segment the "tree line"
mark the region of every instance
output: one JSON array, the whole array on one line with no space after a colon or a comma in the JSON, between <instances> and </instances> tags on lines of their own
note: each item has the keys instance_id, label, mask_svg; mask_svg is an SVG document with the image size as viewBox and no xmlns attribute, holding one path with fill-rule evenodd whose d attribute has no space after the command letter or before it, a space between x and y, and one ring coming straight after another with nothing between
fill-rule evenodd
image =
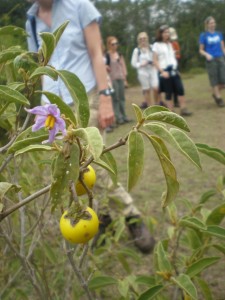
<instances>
[{"instance_id":1,"label":"tree line","mask_svg":"<svg viewBox=\"0 0 225 300\"><path fill-rule=\"evenodd\" d=\"M120 50L125 57L130 71L135 73L129 66L130 59L133 49L136 45L136 37L139 32L146 31L149 35L151 42L154 42L155 34L158 27L164 23L176 28L178 35L182 53L181 66L182 70L187 70L196 67L204 67L204 59L199 56L198 49L198 41L199 35L204 29L204 21L207 16L212 15L217 20L217 29L223 33L225 30L225 8L223 0L166 0L139 0L135 1L129 0L121 0L117 1L107 0L96 0L92 1L103 15L103 19L101 27L104 42L108 35L115 35L120 42ZM0 5L0 26L4 26L10 24L24 27L26 15L26 12L30 5L27 1L21 0L1 0Z\"/></svg>"}]
</instances>

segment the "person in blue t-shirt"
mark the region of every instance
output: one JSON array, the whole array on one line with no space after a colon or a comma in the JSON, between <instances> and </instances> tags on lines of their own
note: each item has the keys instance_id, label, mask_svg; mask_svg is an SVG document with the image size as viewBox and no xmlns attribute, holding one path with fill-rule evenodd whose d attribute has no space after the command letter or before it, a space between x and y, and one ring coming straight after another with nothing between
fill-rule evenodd
<instances>
[{"instance_id":1,"label":"person in blue t-shirt","mask_svg":"<svg viewBox=\"0 0 225 300\"><path fill-rule=\"evenodd\" d=\"M216 27L216 20L210 16L205 19L205 32L200 34L199 43L200 45L199 50L200 54L206 58L206 67L208 74L213 93L212 95L216 103L219 107L223 107L225 105L220 92L221 89L225 83L225 58L224 60L225 50L224 43L222 33L215 31Z\"/></svg>"}]
</instances>

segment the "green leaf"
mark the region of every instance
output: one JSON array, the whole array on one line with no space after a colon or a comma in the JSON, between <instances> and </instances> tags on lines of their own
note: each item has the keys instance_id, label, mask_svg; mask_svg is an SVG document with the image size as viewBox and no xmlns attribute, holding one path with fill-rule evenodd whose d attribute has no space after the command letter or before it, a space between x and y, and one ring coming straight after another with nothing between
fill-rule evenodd
<instances>
[{"instance_id":1,"label":"green leaf","mask_svg":"<svg viewBox=\"0 0 225 300\"><path fill-rule=\"evenodd\" d=\"M52 93L44 91L40 92L45 95L49 100L52 104L56 104L58 107L62 116L63 113L67 118L71 119L70 120L74 125L75 128L77 125L77 121L75 116L70 106L63 101L60 97Z\"/></svg>"},{"instance_id":2,"label":"green leaf","mask_svg":"<svg viewBox=\"0 0 225 300\"><path fill-rule=\"evenodd\" d=\"M52 176L53 174L53 179L50 192L52 204L52 211L54 211L57 206L57 205L61 203L64 192L67 187L68 190L69 185L69 181L72 180L76 183L79 177L79 166L80 152L79 148L77 144L68 145L70 149L68 149L69 157L65 158L64 154L61 152L59 153L52 166L53 167Z\"/></svg>"},{"instance_id":3,"label":"green leaf","mask_svg":"<svg viewBox=\"0 0 225 300\"><path fill-rule=\"evenodd\" d=\"M125 228L124 218L122 217L118 219L117 222L116 233L115 231L114 238L117 243L121 237L121 236L124 232Z\"/></svg>"},{"instance_id":4,"label":"green leaf","mask_svg":"<svg viewBox=\"0 0 225 300\"><path fill-rule=\"evenodd\" d=\"M195 277L195 282L196 280L198 284L201 289L202 292L204 297L204 300L213 300L212 294L209 286L202 278L198 277L196 279Z\"/></svg>"},{"instance_id":5,"label":"green leaf","mask_svg":"<svg viewBox=\"0 0 225 300\"><path fill-rule=\"evenodd\" d=\"M122 248L117 252L120 254L124 255L126 257L131 257L134 261L138 262L140 261L140 257L137 253L137 251L132 249L133 248Z\"/></svg>"},{"instance_id":6,"label":"green leaf","mask_svg":"<svg viewBox=\"0 0 225 300\"><path fill-rule=\"evenodd\" d=\"M211 225L206 228L208 229L203 232L213 236L223 239L225 239L225 229L222 227L214 225Z\"/></svg>"},{"instance_id":7,"label":"green leaf","mask_svg":"<svg viewBox=\"0 0 225 300\"><path fill-rule=\"evenodd\" d=\"M73 100L75 105L75 110L79 124L82 127L87 127L89 120L90 115L88 98L84 87L82 83L76 75L71 72L64 70L59 70L58 73L60 77L63 81L68 89Z\"/></svg>"},{"instance_id":8,"label":"green leaf","mask_svg":"<svg viewBox=\"0 0 225 300\"><path fill-rule=\"evenodd\" d=\"M163 290L164 286L159 284L160 285L156 285L152 287L143 293L139 296L138 300L146 300L155 299L156 294L157 295Z\"/></svg>"},{"instance_id":9,"label":"green leaf","mask_svg":"<svg viewBox=\"0 0 225 300\"><path fill-rule=\"evenodd\" d=\"M27 98L19 92L6 86L0 85L0 101L7 101L12 102L17 104L26 105L30 105L30 104Z\"/></svg>"},{"instance_id":10,"label":"green leaf","mask_svg":"<svg viewBox=\"0 0 225 300\"><path fill-rule=\"evenodd\" d=\"M114 185L116 185L117 181L117 177L114 171L108 163L99 158L98 159L93 161L94 163L98 165L102 168L103 168L109 172L109 175Z\"/></svg>"},{"instance_id":11,"label":"green leaf","mask_svg":"<svg viewBox=\"0 0 225 300\"><path fill-rule=\"evenodd\" d=\"M199 168L201 169L201 165L199 156L197 148L192 140L183 132L175 128L171 128L170 131L170 132L181 149L181 153L183 152L184 155L194 164Z\"/></svg>"},{"instance_id":12,"label":"green leaf","mask_svg":"<svg viewBox=\"0 0 225 300\"><path fill-rule=\"evenodd\" d=\"M10 36L15 34L21 36L27 36L27 35L26 31L22 28L16 26L8 25L10 26L5 26L0 28L0 36L6 35L10 35Z\"/></svg>"},{"instance_id":13,"label":"green leaf","mask_svg":"<svg viewBox=\"0 0 225 300\"><path fill-rule=\"evenodd\" d=\"M14 59L14 58L25 51L18 47L12 47L12 48L1 51L0 52L0 64L2 64Z\"/></svg>"},{"instance_id":14,"label":"green leaf","mask_svg":"<svg viewBox=\"0 0 225 300\"><path fill-rule=\"evenodd\" d=\"M125 279L123 280L119 280L118 283L118 290L121 296L125 298L126 299L128 295L129 287L129 281Z\"/></svg>"},{"instance_id":15,"label":"green leaf","mask_svg":"<svg viewBox=\"0 0 225 300\"><path fill-rule=\"evenodd\" d=\"M213 244L212 246L225 255L225 246L220 245L216 244Z\"/></svg>"},{"instance_id":16,"label":"green leaf","mask_svg":"<svg viewBox=\"0 0 225 300\"><path fill-rule=\"evenodd\" d=\"M193 265L188 266L188 267L185 273L191 278L197 275L203 271L205 269L219 261L222 258L218 257L208 257L200 259L192 264Z\"/></svg>"},{"instance_id":17,"label":"green leaf","mask_svg":"<svg viewBox=\"0 0 225 300\"><path fill-rule=\"evenodd\" d=\"M86 127L85 130L87 134L88 140L88 149L92 155L93 155L94 159L98 159L101 155L103 150L103 141L102 136L100 133L98 128L94 127Z\"/></svg>"},{"instance_id":18,"label":"green leaf","mask_svg":"<svg viewBox=\"0 0 225 300\"><path fill-rule=\"evenodd\" d=\"M18 185L13 184L6 182L0 182L0 200L2 201L5 194L12 189L15 189L16 193L17 192L22 188Z\"/></svg>"},{"instance_id":19,"label":"green leaf","mask_svg":"<svg viewBox=\"0 0 225 300\"><path fill-rule=\"evenodd\" d=\"M225 152L217 148L214 148L209 146L205 144L203 144L197 143L196 145L198 149L201 153L203 153L211 158L212 158L219 162L223 164L225 164Z\"/></svg>"},{"instance_id":20,"label":"green leaf","mask_svg":"<svg viewBox=\"0 0 225 300\"><path fill-rule=\"evenodd\" d=\"M14 156L16 157L17 156L28 152L41 151L49 151L56 150L50 146L46 145L31 145L26 147L25 147L15 152Z\"/></svg>"},{"instance_id":21,"label":"green leaf","mask_svg":"<svg viewBox=\"0 0 225 300\"><path fill-rule=\"evenodd\" d=\"M0 127L8 131L10 131L12 128L12 124L9 124L11 123L7 120L4 120L1 116L0 121Z\"/></svg>"},{"instance_id":22,"label":"green leaf","mask_svg":"<svg viewBox=\"0 0 225 300\"><path fill-rule=\"evenodd\" d=\"M175 278L173 277L171 278L174 283L178 285L181 289L185 291L189 296L193 298L193 300L198 300L197 292L195 287L189 276L184 274L180 274L179 276Z\"/></svg>"},{"instance_id":23,"label":"green leaf","mask_svg":"<svg viewBox=\"0 0 225 300\"><path fill-rule=\"evenodd\" d=\"M161 112L156 112L149 115L146 119L147 120L154 121L158 121L172 125L189 132L190 130L185 120L180 116L175 113L168 111L159 111Z\"/></svg>"},{"instance_id":24,"label":"green leaf","mask_svg":"<svg viewBox=\"0 0 225 300\"><path fill-rule=\"evenodd\" d=\"M127 186L129 192L136 184L142 173L144 164L144 141L141 133L140 133L136 131L131 131L128 138L128 163L127 161L128 167L128 173Z\"/></svg>"},{"instance_id":25,"label":"green leaf","mask_svg":"<svg viewBox=\"0 0 225 300\"><path fill-rule=\"evenodd\" d=\"M43 57L44 57L44 61L43 64L46 65L49 61L55 48L55 38L53 34L49 32L41 32L43 33L39 33L39 34L42 39L42 43L40 51L42 51Z\"/></svg>"},{"instance_id":26,"label":"green leaf","mask_svg":"<svg viewBox=\"0 0 225 300\"><path fill-rule=\"evenodd\" d=\"M110 276L97 276L93 278L89 281L88 285L89 289L96 290L94 289L102 288L106 286L118 284L118 280Z\"/></svg>"},{"instance_id":27,"label":"green leaf","mask_svg":"<svg viewBox=\"0 0 225 300\"><path fill-rule=\"evenodd\" d=\"M176 171L172 163L169 158L169 154L167 149L165 145L161 139L155 136L148 136L148 137L152 144L158 156L165 176L167 185L167 191L163 193L162 206L164 208L175 199L179 190L179 183L177 179Z\"/></svg>"},{"instance_id":28,"label":"green leaf","mask_svg":"<svg viewBox=\"0 0 225 300\"><path fill-rule=\"evenodd\" d=\"M165 127L159 124L155 123L150 123L145 125L146 128L150 130L154 133L158 135L161 139L167 142L171 145L178 151L192 162L193 164L201 169L199 154L198 153L197 148L191 139L183 132L177 129L173 128L172 128L168 131Z\"/></svg>"},{"instance_id":29,"label":"green leaf","mask_svg":"<svg viewBox=\"0 0 225 300\"><path fill-rule=\"evenodd\" d=\"M208 191L204 193L203 193L199 201L200 204L204 204L205 203L213 196L217 194L217 191L214 189Z\"/></svg>"},{"instance_id":30,"label":"green leaf","mask_svg":"<svg viewBox=\"0 0 225 300\"><path fill-rule=\"evenodd\" d=\"M156 247L155 252L156 254L158 267L160 272L165 272L172 273L172 267L170 262L168 258L168 254L164 249L162 242L159 242L157 246Z\"/></svg>"},{"instance_id":31,"label":"green leaf","mask_svg":"<svg viewBox=\"0 0 225 300\"><path fill-rule=\"evenodd\" d=\"M149 286L154 286L156 282L154 281L156 281L154 276L138 275L137 276L135 281L137 284L141 284Z\"/></svg>"},{"instance_id":32,"label":"green leaf","mask_svg":"<svg viewBox=\"0 0 225 300\"><path fill-rule=\"evenodd\" d=\"M103 150L103 140L98 128L94 127L88 127L86 128L81 128L73 130L73 132L75 136L80 138L84 141L87 146L88 144L88 150L93 156L96 161L101 155Z\"/></svg>"},{"instance_id":33,"label":"green leaf","mask_svg":"<svg viewBox=\"0 0 225 300\"><path fill-rule=\"evenodd\" d=\"M209 225L219 225L221 223L225 216L225 203L222 204L212 210L206 221L206 224Z\"/></svg>"},{"instance_id":34,"label":"green leaf","mask_svg":"<svg viewBox=\"0 0 225 300\"><path fill-rule=\"evenodd\" d=\"M201 237L201 233L198 232L200 231L197 231L191 228L186 228L187 234L188 243L189 247L191 247L193 249L197 249L201 247L203 243Z\"/></svg>"},{"instance_id":35,"label":"green leaf","mask_svg":"<svg viewBox=\"0 0 225 300\"><path fill-rule=\"evenodd\" d=\"M106 164L105 166L106 170L107 168L106 165L109 166L110 170L109 168L108 170L111 172L109 174L111 178L113 183L116 184L117 182L117 166L116 161L113 156L111 152L108 151L101 155L100 157L101 163L102 161ZM98 159L97 164L99 161ZM104 168L103 164L102 167ZM112 172L110 171L111 170L112 170Z\"/></svg>"},{"instance_id":36,"label":"green leaf","mask_svg":"<svg viewBox=\"0 0 225 300\"><path fill-rule=\"evenodd\" d=\"M145 109L143 113L143 115L145 118L151 115L152 114L165 111L169 112L169 109L165 107L156 105L152 105L154 106L151 106Z\"/></svg>"},{"instance_id":37,"label":"green leaf","mask_svg":"<svg viewBox=\"0 0 225 300\"><path fill-rule=\"evenodd\" d=\"M179 225L181 226L188 227L200 230L206 230L207 228L205 224L199 219L195 217L185 217L181 219L180 218Z\"/></svg>"},{"instance_id":38,"label":"green leaf","mask_svg":"<svg viewBox=\"0 0 225 300\"><path fill-rule=\"evenodd\" d=\"M133 103L132 105L136 115L137 121L140 122L142 121L143 117L142 111L139 106Z\"/></svg>"},{"instance_id":39,"label":"green leaf","mask_svg":"<svg viewBox=\"0 0 225 300\"><path fill-rule=\"evenodd\" d=\"M130 266L127 260L126 256L122 255L124 254L118 253L117 252L117 257L122 266L126 272L126 273L131 274L132 271Z\"/></svg>"},{"instance_id":40,"label":"green leaf","mask_svg":"<svg viewBox=\"0 0 225 300\"><path fill-rule=\"evenodd\" d=\"M23 140L19 140L14 142L10 148L8 150L8 154L13 153L19 150L21 150L26 147L31 146L34 144L43 142L44 141L47 139L48 139L49 135L47 132L46 134L44 134L27 138Z\"/></svg>"},{"instance_id":41,"label":"green leaf","mask_svg":"<svg viewBox=\"0 0 225 300\"><path fill-rule=\"evenodd\" d=\"M57 80L58 76L58 75L54 68L53 68L49 66L43 66L36 68L32 74L30 75L30 79L33 79L37 77L42 77L40 76L45 75L53 79L53 80Z\"/></svg>"},{"instance_id":42,"label":"green leaf","mask_svg":"<svg viewBox=\"0 0 225 300\"><path fill-rule=\"evenodd\" d=\"M55 37L55 48L57 44L61 37L61 36L63 33L65 29L69 23L71 21L67 21L65 22L54 31L53 34Z\"/></svg>"},{"instance_id":43,"label":"green leaf","mask_svg":"<svg viewBox=\"0 0 225 300\"><path fill-rule=\"evenodd\" d=\"M20 91L24 90L25 86L25 84L20 82L11 82L13 83L9 83L8 86L10 88L14 90Z\"/></svg>"}]
</instances>

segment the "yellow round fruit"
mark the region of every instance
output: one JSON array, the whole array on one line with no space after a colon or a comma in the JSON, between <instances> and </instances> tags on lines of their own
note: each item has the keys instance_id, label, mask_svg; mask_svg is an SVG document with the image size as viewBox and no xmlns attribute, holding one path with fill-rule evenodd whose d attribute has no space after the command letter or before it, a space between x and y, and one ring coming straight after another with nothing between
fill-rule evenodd
<instances>
[{"instance_id":1,"label":"yellow round fruit","mask_svg":"<svg viewBox=\"0 0 225 300\"><path fill-rule=\"evenodd\" d=\"M93 209L89 207L88 207L83 211L86 212L86 213L84 218L80 218L77 222L74 222L74 220L72 217L68 216L68 211L66 210L61 217L60 222L60 229L62 234L65 239L72 243L75 243L82 244L86 243L95 236L98 231L99 227L99 220L97 215Z\"/></svg>"},{"instance_id":2,"label":"yellow round fruit","mask_svg":"<svg viewBox=\"0 0 225 300\"><path fill-rule=\"evenodd\" d=\"M96 174L94 168L89 165L83 173L82 176L82 178L84 182L89 189L91 189L93 188L96 181ZM86 191L81 182L80 183L79 179L76 185L76 192L78 196L80 196L86 194Z\"/></svg>"}]
</instances>

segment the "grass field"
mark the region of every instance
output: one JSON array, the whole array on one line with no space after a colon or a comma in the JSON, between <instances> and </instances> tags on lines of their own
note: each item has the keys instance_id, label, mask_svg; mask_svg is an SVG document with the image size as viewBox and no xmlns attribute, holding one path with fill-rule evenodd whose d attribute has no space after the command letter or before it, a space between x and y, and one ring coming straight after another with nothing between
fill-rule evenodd
<instances>
[{"instance_id":1,"label":"grass field","mask_svg":"<svg viewBox=\"0 0 225 300\"><path fill-rule=\"evenodd\" d=\"M225 108L218 108L212 99L211 92L206 74L191 76L184 77L184 83L188 108L193 112L193 116L185 118L191 130L189 136L197 143L205 143L213 147L217 147L225 151ZM176 152L171 149L172 159L176 167L181 185L180 192L178 198L185 197L192 198L195 202L203 192L210 188L214 187L216 181L219 176L225 173L224 166L202 154L201 156L202 172L197 169ZM146 163L143 175L139 183L135 188L132 193L140 208L147 200L153 208L159 205L161 193L164 189L165 184L163 174L155 153L150 144L146 148L145 159ZM140 87L131 87L126 90L127 108L127 112L130 118L135 119L132 107L132 103L140 104L142 100L142 96ZM126 180L126 157L124 157L124 149L122 147L113 151L113 153L118 163L120 181L125 184ZM127 124L115 129L114 132L107 135L107 144L111 144L128 133L132 124ZM179 114L179 107L174 110ZM225 90L223 93L225 99Z\"/></svg>"},{"instance_id":2,"label":"grass field","mask_svg":"<svg viewBox=\"0 0 225 300\"><path fill-rule=\"evenodd\" d=\"M193 116L185 118L191 130L189 136L197 143L205 143L210 146L219 148L225 151L225 108L218 108L212 98L211 91L206 73L198 75L184 75L183 78L185 88L188 107L193 113ZM163 173L160 164L152 146L146 140L145 167L141 179L131 193L136 204L146 218L150 216L156 220L157 224L154 228L154 234L156 238L161 239L166 238L167 233L165 224L167 222L160 206L162 193L165 189L166 185ZM180 190L176 202L178 206L180 215L185 214L185 208L182 199L188 199L195 204L198 201L203 193L215 187L218 177L225 174L225 170L224 166L202 154L201 153L202 172L196 168L177 152L170 148L171 152L172 160L177 170L178 178L180 185ZM216 265L211 270L210 274L205 274L211 283L214 291L214 299L220 300L225 299L225 293L222 287L225 274L225 264L224 261L220 266ZM135 118L131 103L141 104L142 100L142 96L140 87L131 87L126 90L127 112L130 118ZM119 180L126 186L126 158L124 148L121 147L113 152L118 164L119 174ZM114 130L114 132L107 135L107 144L111 144L126 135L132 125L126 124ZM151 269L149 262L149 257L143 257L144 261L143 268ZM208 204L210 208L219 204L212 202ZM225 99L225 91L222 91L223 98ZM179 114L179 108L175 110Z\"/></svg>"}]
</instances>

